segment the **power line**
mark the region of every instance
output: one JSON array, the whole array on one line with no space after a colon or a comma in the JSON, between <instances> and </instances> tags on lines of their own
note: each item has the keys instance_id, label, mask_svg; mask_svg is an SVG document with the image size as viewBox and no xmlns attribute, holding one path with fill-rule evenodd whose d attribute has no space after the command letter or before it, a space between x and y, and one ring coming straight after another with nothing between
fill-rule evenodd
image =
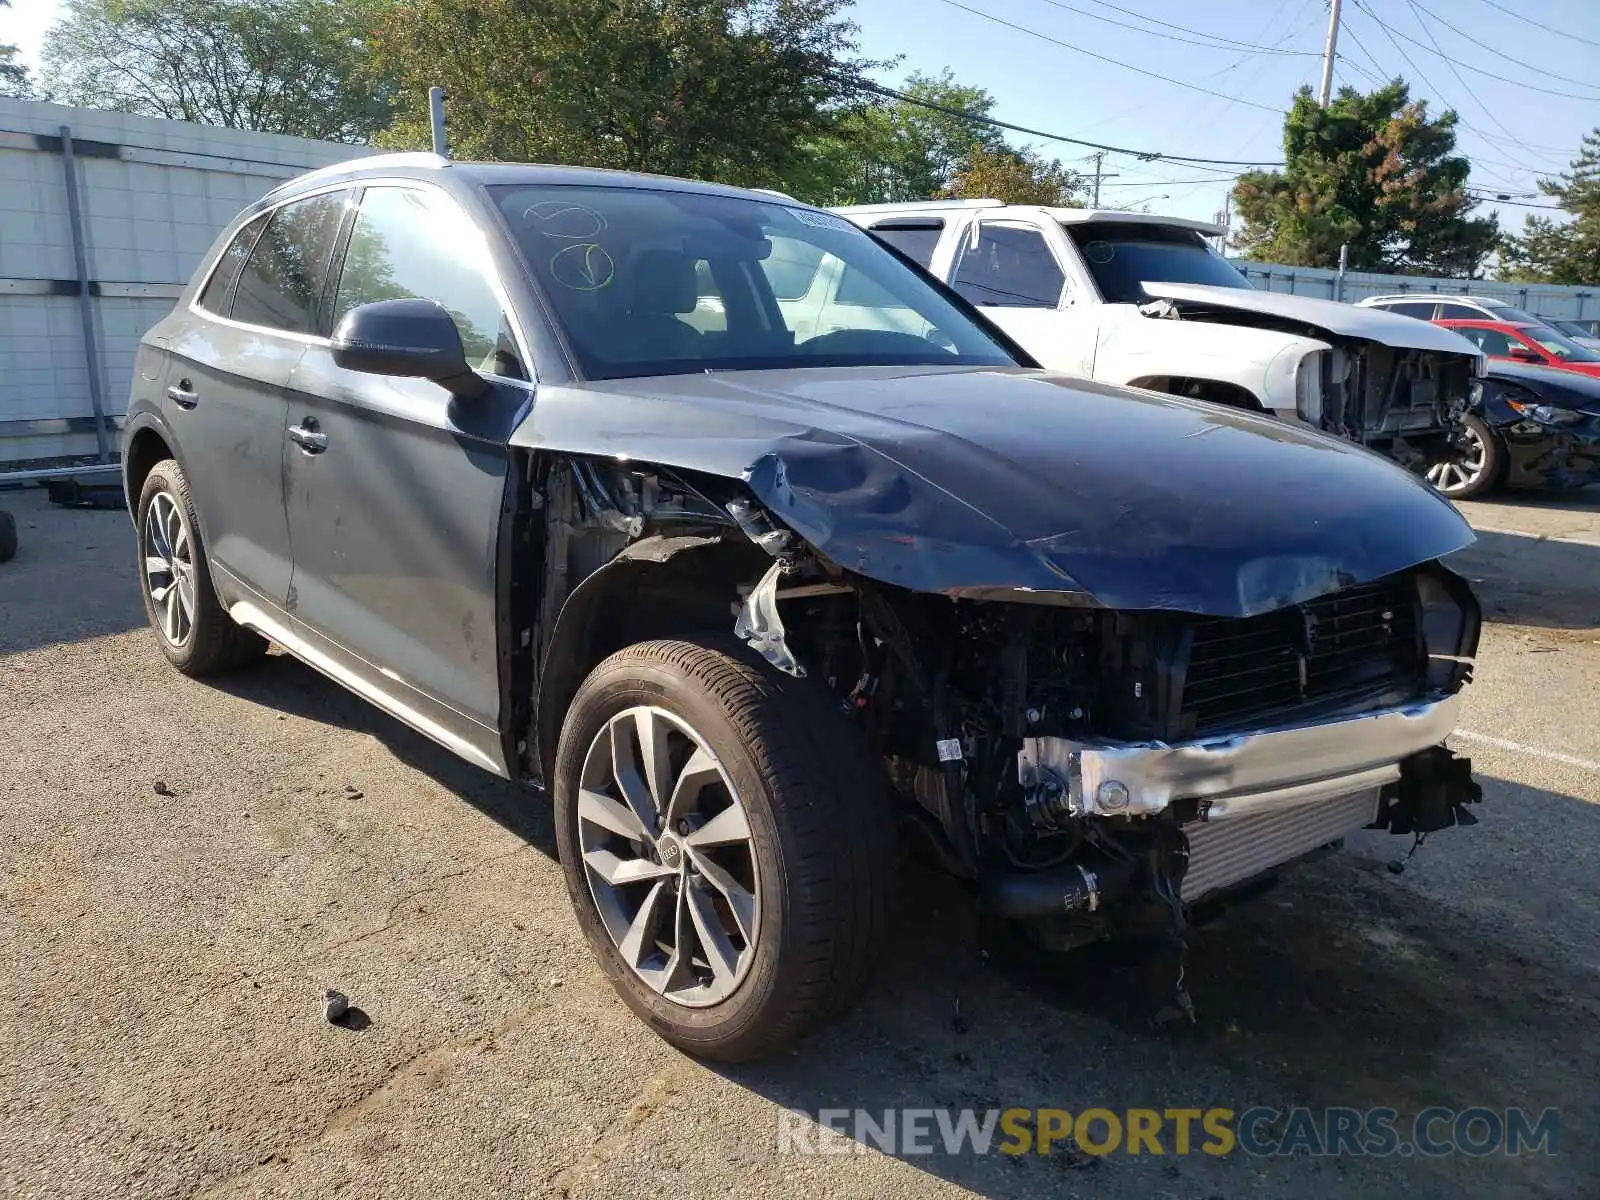
<instances>
[{"instance_id":1,"label":"power line","mask_svg":"<svg viewBox=\"0 0 1600 1200\"><path fill-rule=\"evenodd\" d=\"M875 82L834 76L833 81L843 86L898 100L916 106L994 128L1026 134L1030 136L1127 155L1146 161L1164 161L1176 164L1197 164L1213 166L1280 167L1284 162L1264 159L1234 160L1177 155L1131 149L1068 136L1014 124L919 98Z\"/></svg>"},{"instance_id":2,"label":"power line","mask_svg":"<svg viewBox=\"0 0 1600 1200\"><path fill-rule=\"evenodd\" d=\"M1499 148L1498 143L1509 139L1516 147L1532 150L1548 150L1560 153L1561 149L1527 142L1515 137L1507 139L1492 135L1481 129L1462 122L1464 128L1468 129L1494 148ZM1382 73L1384 69L1375 57L1360 39L1353 26L1346 21L1343 31L1361 51L1377 72ZM1540 170L1519 163L1508 163L1498 160L1474 156L1474 162L1484 162L1496 165L1509 166L1517 170L1540 175ZM1409 65L1421 75L1404 52L1391 38L1391 43Z\"/></svg>"},{"instance_id":3,"label":"power line","mask_svg":"<svg viewBox=\"0 0 1600 1200\"><path fill-rule=\"evenodd\" d=\"M1537 209L1553 211L1567 211L1558 205L1542 204L1536 204L1511 200L1500 199L1492 193L1481 195L1472 195L1473 199L1483 202L1500 205L1508 205L1521 208Z\"/></svg>"},{"instance_id":4,"label":"power line","mask_svg":"<svg viewBox=\"0 0 1600 1200\"><path fill-rule=\"evenodd\" d=\"M1378 25L1402 59L1411 69L1428 89L1449 109L1453 108L1444 99L1441 91L1426 76L1395 38L1396 31L1376 17L1368 6L1361 0L1354 0L1355 5ZM1534 174L1538 174L1538 169L1512 156L1509 151L1505 151L1518 168ZM1460 118L1457 111L1457 117L1463 127L1478 132L1476 128Z\"/></svg>"},{"instance_id":5,"label":"power line","mask_svg":"<svg viewBox=\"0 0 1600 1200\"><path fill-rule=\"evenodd\" d=\"M1189 90L1230 100L1270 112L1282 112L1279 108L1235 97L1197 85L1174 79L1116 59L1111 58L1052 37L1041 32L1009 21L964 4L957 0L940 0L944 3L984 19L1075 53L1081 54L1153 79Z\"/></svg>"},{"instance_id":6,"label":"power line","mask_svg":"<svg viewBox=\"0 0 1600 1200\"><path fill-rule=\"evenodd\" d=\"M1145 179L1125 181L1120 183L1104 183L1101 188L1128 187L1149 188L1147 187L1200 185L1217 182L1230 182L1237 179L1237 174L1227 176L1217 176L1195 179Z\"/></svg>"},{"instance_id":7,"label":"power line","mask_svg":"<svg viewBox=\"0 0 1600 1200\"><path fill-rule=\"evenodd\" d=\"M1530 64L1514 58L1500 48L1481 41L1454 25L1419 3L1411 2L1411 8L1420 11L1442 26L1466 40L1497 55L1501 59L1537 72L1547 78L1575 84L1582 87L1593 88L1600 85L1591 82L1558 75L1547 68Z\"/></svg>"},{"instance_id":8,"label":"power line","mask_svg":"<svg viewBox=\"0 0 1600 1200\"><path fill-rule=\"evenodd\" d=\"M1482 2L1507 14L1522 22L1556 34L1567 39L1594 46L1600 46L1600 41L1593 40L1581 37L1567 30L1558 29L1535 20L1531 17L1508 8L1494 0L1482 0Z\"/></svg>"},{"instance_id":9,"label":"power line","mask_svg":"<svg viewBox=\"0 0 1600 1200\"><path fill-rule=\"evenodd\" d=\"M1406 0L1423 31L1466 93L1491 121L1509 137L1516 137L1501 121L1495 112L1478 97L1457 68L1454 60L1445 55L1432 32L1422 19L1420 6L1413 0Z\"/></svg>"},{"instance_id":10,"label":"power line","mask_svg":"<svg viewBox=\"0 0 1600 1200\"><path fill-rule=\"evenodd\" d=\"M1600 103L1600 96L1583 96L1541 87L1535 84L1494 73L1473 65L1462 63L1467 68L1482 76L1504 82L1533 91L1582 102ZM1393 37L1399 37L1423 49L1431 49L1453 66L1457 61L1442 53L1435 44L1431 47L1403 32L1395 29L1384 22L1368 7L1356 0L1357 5L1376 23Z\"/></svg>"},{"instance_id":11,"label":"power line","mask_svg":"<svg viewBox=\"0 0 1600 1200\"><path fill-rule=\"evenodd\" d=\"M1053 7L1144 34L1192 45L1214 49L1245 50L1257 53L1316 57L1316 52L1284 49L1236 41L1169 23L1167 27L1212 40L1199 41L1105 17L1059 0L1042 0ZM1102 4L1101 7L1110 8L1155 23L1153 19L1112 4Z\"/></svg>"}]
</instances>

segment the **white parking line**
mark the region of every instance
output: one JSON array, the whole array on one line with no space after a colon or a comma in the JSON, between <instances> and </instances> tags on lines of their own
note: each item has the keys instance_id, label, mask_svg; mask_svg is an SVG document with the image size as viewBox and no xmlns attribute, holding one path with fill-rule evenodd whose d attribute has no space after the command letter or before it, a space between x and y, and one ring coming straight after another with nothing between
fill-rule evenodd
<instances>
[{"instance_id":1,"label":"white parking line","mask_svg":"<svg viewBox=\"0 0 1600 1200\"><path fill-rule=\"evenodd\" d=\"M1576 756L1531 746L1519 742L1466 730L1457 729L1451 736L1511 751L1592 771L1600 772L1600 762L1589 760Z\"/></svg>"},{"instance_id":2,"label":"white parking line","mask_svg":"<svg viewBox=\"0 0 1600 1200\"><path fill-rule=\"evenodd\" d=\"M1600 539L1578 534L1546 534L1532 533L1527 531L1486 525L1473 525L1475 531L1540 541L1561 542L1596 548L1600 548Z\"/></svg>"}]
</instances>

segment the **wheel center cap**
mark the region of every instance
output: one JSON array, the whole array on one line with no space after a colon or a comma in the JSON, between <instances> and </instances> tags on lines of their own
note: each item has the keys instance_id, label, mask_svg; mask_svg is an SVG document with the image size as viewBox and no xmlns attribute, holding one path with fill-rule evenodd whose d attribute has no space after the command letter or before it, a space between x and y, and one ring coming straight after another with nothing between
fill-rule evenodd
<instances>
[{"instance_id":1,"label":"wheel center cap","mask_svg":"<svg viewBox=\"0 0 1600 1200\"><path fill-rule=\"evenodd\" d=\"M683 858L683 851L678 841L670 835L662 836L657 848L662 862L667 867L675 869L679 867Z\"/></svg>"}]
</instances>

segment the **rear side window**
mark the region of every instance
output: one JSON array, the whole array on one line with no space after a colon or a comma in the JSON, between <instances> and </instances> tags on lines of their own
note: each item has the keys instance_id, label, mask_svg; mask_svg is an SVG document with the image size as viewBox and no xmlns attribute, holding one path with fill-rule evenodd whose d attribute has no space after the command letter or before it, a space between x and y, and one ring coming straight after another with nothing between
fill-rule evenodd
<instances>
[{"instance_id":1,"label":"rear side window","mask_svg":"<svg viewBox=\"0 0 1600 1200\"><path fill-rule=\"evenodd\" d=\"M930 267L935 249L943 232L943 222L938 220L895 220L880 222L870 227L873 233L925 268Z\"/></svg>"},{"instance_id":2,"label":"rear side window","mask_svg":"<svg viewBox=\"0 0 1600 1200\"><path fill-rule=\"evenodd\" d=\"M219 316L227 316L234 286L249 255L261 233L265 228L271 214L263 214L245 225L228 245L197 301L202 309Z\"/></svg>"},{"instance_id":3,"label":"rear side window","mask_svg":"<svg viewBox=\"0 0 1600 1200\"><path fill-rule=\"evenodd\" d=\"M1385 304L1378 307L1390 312L1423 320L1432 320L1436 305L1431 302L1405 302ZM1468 309L1464 319L1474 319L1481 315Z\"/></svg>"},{"instance_id":4,"label":"rear side window","mask_svg":"<svg viewBox=\"0 0 1600 1200\"><path fill-rule=\"evenodd\" d=\"M1059 303L1065 279L1039 228L985 222L980 228L977 244L964 250L951 285L974 305L1055 308Z\"/></svg>"},{"instance_id":5,"label":"rear side window","mask_svg":"<svg viewBox=\"0 0 1600 1200\"><path fill-rule=\"evenodd\" d=\"M479 369L514 378L525 377L512 340L506 315L482 264L482 241L465 215L451 201L420 189L380 186L365 190L344 258L334 304L333 324L358 305L389 299L420 298L435 301L449 312L457 327L469 362Z\"/></svg>"},{"instance_id":6,"label":"rear side window","mask_svg":"<svg viewBox=\"0 0 1600 1200\"><path fill-rule=\"evenodd\" d=\"M1468 327L1455 330L1476 344L1484 354L1493 357L1508 357L1513 344L1520 346L1520 342L1514 343L1512 338L1504 332L1491 329Z\"/></svg>"},{"instance_id":7,"label":"rear side window","mask_svg":"<svg viewBox=\"0 0 1600 1200\"><path fill-rule=\"evenodd\" d=\"M251 252L238 281L231 311L233 320L288 332L315 333L316 317L332 251L346 203L347 192L336 192L296 201L275 210Z\"/></svg>"}]
</instances>

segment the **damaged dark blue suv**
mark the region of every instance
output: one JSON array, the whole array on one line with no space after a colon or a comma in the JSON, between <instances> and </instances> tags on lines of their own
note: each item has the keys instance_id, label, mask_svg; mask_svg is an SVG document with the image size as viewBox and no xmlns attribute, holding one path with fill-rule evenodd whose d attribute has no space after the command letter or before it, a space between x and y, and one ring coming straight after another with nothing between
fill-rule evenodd
<instances>
[{"instance_id":1,"label":"damaged dark blue suv","mask_svg":"<svg viewBox=\"0 0 1600 1200\"><path fill-rule=\"evenodd\" d=\"M889 928L900 838L916 839L999 913L1061 949L1155 921L1181 934L1195 906L1370 824L1418 833L1472 820L1469 765L1443 749L1476 648L1479 611L1466 585L1437 561L1473 540L1462 518L1422 482L1360 447L1263 415L1045 373L954 293L845 220L773 194L606 172L395 156L339 165L291 181L239 215L170 314L143 339L129 408L124 459L145 603L161 649L180 671L201 676L259 658L270 640L473 763L551 798L569 891L587 938L625 1002L686 1051L731 1060L769 1053L856 995Z\"/></svg>"}]
</instances>

